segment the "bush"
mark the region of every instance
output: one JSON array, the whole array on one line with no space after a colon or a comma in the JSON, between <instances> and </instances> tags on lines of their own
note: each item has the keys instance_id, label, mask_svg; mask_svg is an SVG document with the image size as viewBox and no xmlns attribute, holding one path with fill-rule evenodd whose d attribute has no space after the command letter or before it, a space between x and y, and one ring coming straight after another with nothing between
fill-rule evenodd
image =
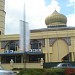
<instances>
[{"instance_id":1,"label":"bush","mask_svg":"<svg viewBox=\"0 0 75 75\"><path fill-rule=\"evenodd\" d=\"M64 75L64 69L24 69L22 70L21 70L19 74L16 75Z\"/></svg>"},{"instance_id":2,"label":"bush","mask_svg":"<svg viewBox=\"0 0 75 75\"><path fill-rule=\"evenodd\" d=\"M43 71L43 69L25 69L21 70L19 74L16 75L41 75Z\"/></svg>"},{"instance_id":3,"label":"bush","mask_svg":"<svg viewBox=\"0 0 75 75\"><path fill-rule=\"evenodd\" d=\"M44 75L48 75L46 74L51 75L64 75L64 69L47 69L43 72L47 71L46 72Z\"/></svg>"}]
</instances>

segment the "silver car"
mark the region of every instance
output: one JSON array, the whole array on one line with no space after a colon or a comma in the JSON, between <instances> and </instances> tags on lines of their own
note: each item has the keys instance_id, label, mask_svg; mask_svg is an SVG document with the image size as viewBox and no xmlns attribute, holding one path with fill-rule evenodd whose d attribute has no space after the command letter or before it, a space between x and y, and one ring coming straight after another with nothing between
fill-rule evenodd
<instances>
[{"instance_id":1,"label":"silver car","mask_svg":"<svg viewBox=\"0 0 75 75\"><path fill-rule=\"evenodd\" d=\"M68 63L60 63L56 66L52 68L75 68L72 64Z\"/></svg>"},{"instance_id":2,"label":"silver car","mask_svg":"<svg viewBox=\"0 0 75 75\"><path fill-rule=\"evenodd\" d=\"M1 67L0 68L0 75L15 75L15 73L13 71L5 70Z\"/></svg>"}]
</instances>

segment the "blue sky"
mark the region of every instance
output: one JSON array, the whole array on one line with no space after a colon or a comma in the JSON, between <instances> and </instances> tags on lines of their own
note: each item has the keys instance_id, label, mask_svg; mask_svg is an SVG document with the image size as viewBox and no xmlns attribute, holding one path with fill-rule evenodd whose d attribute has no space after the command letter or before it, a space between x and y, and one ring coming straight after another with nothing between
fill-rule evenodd
<instances>
[{"instance_id":1,"label":"blue sky","mask_svg":"<svg viewBox=\"0 0 75 75\"><path fill-rule=\"evenodd\" d=\"M16 0L16 1L15 3L15 0L6 0L5 9L6 13L5 26L6 30L5 28L5 34L19 34L20 32L20 22L18 21L23 20L23 13L24 7L23 9L24 5L24 1L25 2L25 6L26 10L25 8L26 13L25 11L26 15L26 20L29 24L30 31L31 29L46 28L45 22L45 18L49 15L56 9L58 12L63 14L67 16L68 19L67 26L75 26L75 22L74 21L75 17L74 13L75 14L74 10L75 11L74 5L75 7L75 0ZM16 3L17 2L17 5Z\"/></svg>"},{"instance_id":2,"label":"blue sky","mask_svg":"<svg viewBox=\"0 0 75 75\"><path fill-rule=\"evenodd\" d=\"M61 8L61 12L66 15L73 14L74 14L74 6L72 5L73 6L68 6L70 2L68 1L70 0L58 0L59 4Z\"/></svg>"}]
</instances>

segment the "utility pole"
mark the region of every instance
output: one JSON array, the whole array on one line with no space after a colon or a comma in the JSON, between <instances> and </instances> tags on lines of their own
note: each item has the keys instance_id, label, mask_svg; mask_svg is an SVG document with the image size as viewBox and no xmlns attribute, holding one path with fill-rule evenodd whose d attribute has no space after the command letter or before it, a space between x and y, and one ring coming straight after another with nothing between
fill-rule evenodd
<instances>
[{"instance_id":1,"label":"utility pole","mask_svg":"<svg viewBox=\"0 0 75 75\"><path fill-rule=\"evenodd\" d=\"M28 51L29 47L30 39L30 32L28 23L26 21L25 9L25 5L24 3L24 7L23 18L23 53L24 65L24 69L26 69L26 57L27 53L26 55L27 52L25 51Z\"/></svg>"},{"instance_id":2,"label":"utility pole","mask_svg":"<svg viewBox=\"0 0 75 75\"><path fill-rule=\"evenodd\" d=\"M23 52L24 50L23 55L23 59L24 65L24 69L26 69L26 38L25 40L26 36L25 37L26 33L26 29L25 31L26 27L25 29L26 25L26 22L25 17L26 19L25 12L25 4L24 2L24 7L23 18L24 22L23 23L23 46L24 44L23 48L24 46L23 50L24 48Z\"/></svg>"},{"instance_id":3,"label":"utility pole","mask_svg":"<svg viewBox=\"0 0 75 75\"><path fill-rule=\"evenodd\" d=\"M73 0L74 12L74 20L75 18L75 0ZM75 49L74 51L74 62L75 60Z\"/></svg>"}]
</instances>

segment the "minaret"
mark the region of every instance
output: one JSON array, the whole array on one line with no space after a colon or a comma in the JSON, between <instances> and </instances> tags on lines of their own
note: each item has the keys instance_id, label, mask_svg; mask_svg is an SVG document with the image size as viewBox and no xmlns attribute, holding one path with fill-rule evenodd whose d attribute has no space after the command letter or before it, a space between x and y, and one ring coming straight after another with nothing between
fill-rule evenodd
<instances>
[{"instance_id":1,"label":"minaret","mask_svg":"<svg viewBox=\"0 0 75 75\"><path fill-rule=\"evenodd\" d=\"M5 31L5 0L0 0L0 35L4 35Z\"/></svg>"}]
</instances>

